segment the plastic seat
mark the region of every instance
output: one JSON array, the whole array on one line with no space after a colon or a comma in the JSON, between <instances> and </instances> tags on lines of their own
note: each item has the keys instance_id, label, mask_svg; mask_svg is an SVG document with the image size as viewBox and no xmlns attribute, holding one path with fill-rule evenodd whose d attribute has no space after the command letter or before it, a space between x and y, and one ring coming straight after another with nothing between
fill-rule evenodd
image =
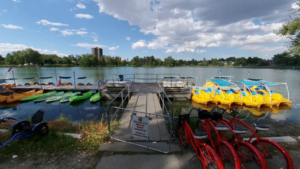
<instances>
[{"instance_id":1,"label":"plastic seat","mask_svg":"<svg viewBox=\"0 0 300 169\"><path fill-rule=\"evenodd\" d=\"M198 139L204 139L208 137L207 133L205 132L199 131L201 130L196 129L194 135L195 138Z\"/></svg>"},{"instance_id":2,"label":"plastic seat","mask_svg":"<svg viewBox=\"0 0 300 169\"><path fill-rule=\"evenodd\" d=\"M247 129L242 128L240 127L234 126L233 132L237 134L243 134L247 133Z\"/></svg>"},{"instance_id":3,"label":"plastic seat","mask_svg":"<svg viewBox=\"0 0 300 169\"><path fill-rule=\"evenodd\" d=\"M269 129L269 127L263 125L259 125L255 123L254 122L255 129L259 131L268 131Z\"/></svg>"},{"instance_id":4,"label":"plastic seat","mask_svg":"<svg viewBox=\"0 0 300 169\"><path fill-rule=\"evenodd\" d=\"M224 125L221 123L217 123L217 125L215 127L216 130L221 131L226 131L231 129L227 126L225 125Z\"/></svg>"}]
</instances>

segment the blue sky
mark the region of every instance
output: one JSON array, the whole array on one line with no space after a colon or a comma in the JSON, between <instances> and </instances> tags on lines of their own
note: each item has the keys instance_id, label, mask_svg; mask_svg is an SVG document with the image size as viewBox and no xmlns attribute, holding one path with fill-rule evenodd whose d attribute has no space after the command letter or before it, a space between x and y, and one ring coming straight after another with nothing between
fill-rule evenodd
<instances>
[{"instance_id":1,"label":"blue sky","mask_svg":"<svg viewBox=\"0 0 300 169\"><path fill-rule=\"evenodd\" d=\"M287 22L291 8L296 6L294 0L253 0L249 1L233 0L220 1L216 0L191 0L187 1L177 0L125 0L6 0L0 0L0 54L4 56L9 52L20 50L30 47L42 53L53 53L62 57L71 54L82 54L91 53L91 47L102 47L105 55L120 56L124 59L130 59L135 56L154 56L162 59L168 56L172 56L176 59L197 59L224 58L232 56L240 57L256 56L268 59L273 57L273 55L286 50L285 42L289 39L276 35L282 24Z\"/></svg>"}]
</instances>

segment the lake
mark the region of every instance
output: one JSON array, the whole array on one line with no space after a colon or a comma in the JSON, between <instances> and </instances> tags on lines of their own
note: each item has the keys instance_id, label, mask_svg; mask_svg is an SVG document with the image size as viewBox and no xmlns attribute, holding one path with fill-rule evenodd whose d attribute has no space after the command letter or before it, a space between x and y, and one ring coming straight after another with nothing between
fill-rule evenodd
<instances>
[{"instance_id":1,"label":"lake","mask_svg":"<svg viewBox=\"0 0 300 169\"><path fill-rule=\"evenodd\" d=\"M245 121L252 122L260 121L264 123L275 123L279 122L296 123L300 123L300 96L300 70L285 70L263 69L238 68L186 67L176 67L172 68L162 67L155 68L133 67L59 67L55 68L51 67L17 67L12 69L17 80L17 84L23 84L30 81L20 79L27 77L46 77L53 76L53 79L42 80L42 82L53 81L56 85L58 79L55 78L55 70L57 76L70 76L73 78L66 80L62 80L62 82L72 82L74 85L74 71L76 77L86 76L88 78L81 80L76 80L76 84L80 82L97 84L100 79L111 79L112 75L127 74L161 74L159 77L163 76L162 74L168 75L193 76L198 76L197 86L205 84L206 80L213 76L219 76L221 71L222 76L234 76L234 80L239 80L247 78L245 77L261 78L271 82L286 82L288 85L290 95L290 99L293 103L290 109L283 107L276 109L263 108L259 110L253 109L243 110L241 117L246 118ZM109 100L102 100L92 105L89 100L87 100L74 104L67 103L63 104L56 102L48 104L44 102L40 103L26 102L28 103L20 103L4 104L0 105L0 117L7 116L23 119L27 119L35 113L38 109L42 108L46 109L45 119L49 121L57 118L62 114L71 118L74 123L78 123L82 120L94 119L99 120L104 110L109 102ZM194 104L190 101L172 101L175 109L184 112L188 111L191 107L195 106L205 108L203 105L198 105ZM278 85L280 86L272 87L271 89L282 94L287 98L287 92L284 85ZM1 68L0 69L0 77L2 78L9 68ZM5 78L12 78L13 76L12 72L9 72ZM250 73L248 77L249 70Z\"/></svg>"}]
</instances>

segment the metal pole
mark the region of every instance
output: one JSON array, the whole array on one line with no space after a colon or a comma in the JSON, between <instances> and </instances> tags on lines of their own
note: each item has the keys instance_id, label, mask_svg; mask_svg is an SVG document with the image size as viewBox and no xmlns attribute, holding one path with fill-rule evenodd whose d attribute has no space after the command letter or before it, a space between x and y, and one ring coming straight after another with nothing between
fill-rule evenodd
<instances>
[{"instance_id":1,"label":"metal pole","mask_svg":"<svg viewBox=\"0 0 300 169\"><path fill-rule=\"evenodd\" d=\"M55 71L56 83L58 86L57 76L56 71L56 67L54 67Z\"/></svg>"},{"instance_id":2,"label":"metal pole","mask_svg":"<svg viewBox=\"0 0 300 169\"><path fill-rule=\"evenodd\" d=\"M38 67L38 72L39 82L42 90L41 79L39 69L39 65Z\"/></svg>"},{"instance_id":3,"label":"metal pole","mask_svg":"<svg viewBox=\"0 0 300 169\"><path fill-rule=\"evenodd\" d=\"M76 83L75 79L76 81L75 76L75 71L73 72L74 74L74 81L75 91L77 91L76 87Z\"/></svg>"},{"instance_id":4,"label":"metal pole","mask_svg":"<svg viewBox=\"0 0 300 169\"><path fill-rule=\"evenodd\" d=\"M14 73L14 71L12 71L14 81L15 87L16 85Z\"/></svg>"}]
</instances>

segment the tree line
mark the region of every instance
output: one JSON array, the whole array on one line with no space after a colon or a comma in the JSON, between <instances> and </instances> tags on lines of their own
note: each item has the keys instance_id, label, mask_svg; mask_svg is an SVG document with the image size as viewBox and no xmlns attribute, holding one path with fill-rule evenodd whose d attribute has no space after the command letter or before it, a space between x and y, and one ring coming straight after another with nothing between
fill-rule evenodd
<instances>
[{"instance_id":1,"label":"tree line","mask_svg":"<svg viewBox=\"0 0 300 169\"><path fill-rule=\"evenodd\" d=\"M2 57L0 54L0 65L22 65L26 64L41 65L69 64L74 64L85 67L94 66L115 66L152 67L167 66L165 67L186 66L248 66L246 65L255 66L262 66L275 65L279 66L288 65L292 66L296 65L300 65L300 56L295 54L291 52L286 51L282 53L274 55L273 60L258 58L260 57L234 57L234 56L226 58L214 58L209 60L204 58L200 60L193 59L191 60L183 60L181 59L177 60L170 56L169 56L163 60L159 58L155 58L154 56L147 56L141 57L137 56L133 57L130 61L127 59L122 60L118 57L104 55L98 60L96 56L92 54L83 54L80 58L70 57L60 57L54 54L41 54L37 51L30 48L27 49L8 53L6 57Z\"/></svg>"}]
</instances>

